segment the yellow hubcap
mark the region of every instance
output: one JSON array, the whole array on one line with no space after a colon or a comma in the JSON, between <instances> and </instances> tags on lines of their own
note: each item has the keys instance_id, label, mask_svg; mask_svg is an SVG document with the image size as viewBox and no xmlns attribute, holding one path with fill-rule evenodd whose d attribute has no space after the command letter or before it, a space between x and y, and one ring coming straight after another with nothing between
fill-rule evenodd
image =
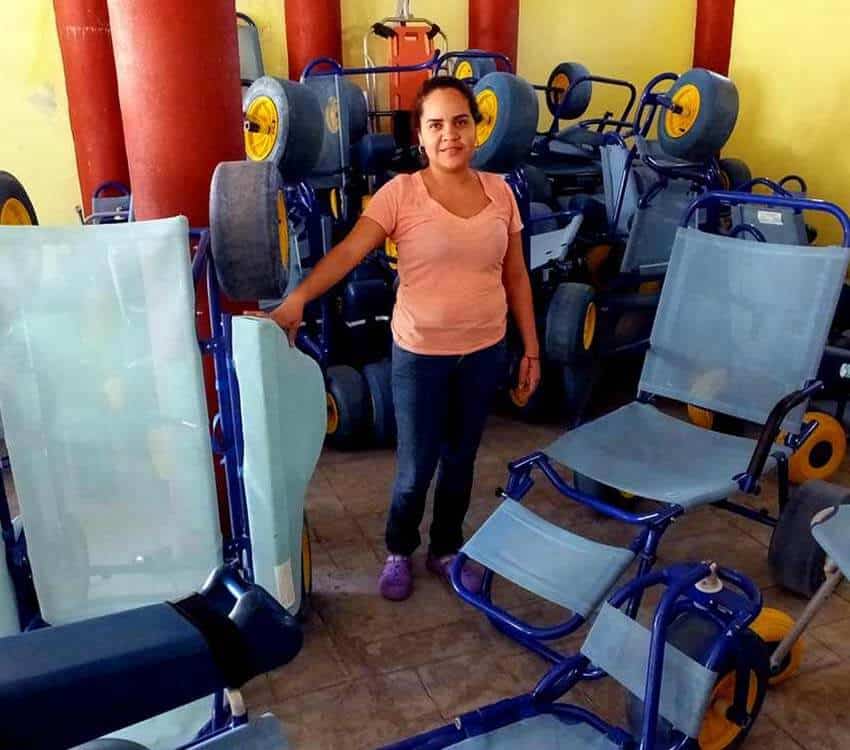
<instances>
[{"instance_id":1,"label":"yellow hubcap","mask_svg":"<svg viewBox=\"0 0 850 750\"><path fill-rule=\"evenodd\" d=\"M478 107L483 120L476 125L476 146L481 146L487 142L495 129L498 116L498 99L496 94L492 89L488 88L479 92L476 97Z\"/></svg>"},{"instance_id":2,"label":"yellow hubcap","mask_svg":"<svg viewBox=\"0 0 850 750\"><path fill-rule=\"evenodd\" d=\"M790 631L794 624L793 619L783 611L771 608L763 608L759 615L749 627L770 647L776 647ZM793 646L779 672L769 679L769 684L773 686L780 684L790 678L799 670L804 651L804 642L799 637Z\"/></svg>"},{"instance_id":3,"label":"yellow hubcap","mask_svg":"<svg viewBox=\"0 0 850 750\"><path fill-rule=\"evenodd\" d=\"M329 199L330 203L330 207L331 213L334 218L338 220L340 218L339 203L339 199L338 190L334 187L330 192Z\"/></svg>"},{"instance_id":4,"label":"yellow hubcap","mask_svg":"<svg viewBox=\"0 0 850 750\"><path fill-rule=\"evenodd\" d=\"M699 746L701 750L725 750L744 729L727 717L727 711L733 705L735 688L736 672L733 671L721 679L716 686L712 695L710 704L703 720L699 736ZM747 700L747 710L750 714L754 707L758 692L758 684L756 676L751 672Z\"/></svg>"},{"instance_id":5,"label":"yellow hubcap","mask_svg":"<svg viewBox=\"0 0 850 750\"><path fill-rule=\"evenodd\" d=\"M465 60L459 63L455 70L455 77L459 79L468 79L474 77L474 73L471 64Z\"/></svg>"},{"instance_id":6,"label":"yellow hubcap","mask_svg":"<svg viewBox=\"0 0 850 750\"><path fill-rule=\"evenodd\" d=\"M552 87L557 90L552 91L553 100L558 104L562 101L570 84L569 78L565 74L561 73L552 80Z\"/></svg>"},{"instance_id":7,"label":"yellow hubcap","mask_svg":"<svg viewBox=\"0 0 850 750\"><path fill-rule=\"evenodd\" d=\"M831 415L820 412L807 412L804 417L805 422L818 421L818 426L805 442L792 455L789 461L789 478L793 483L798 484L814 479L826 480L838 469L846 453L847 447L847 438L842 425ZM785 433L781 432L776 442L784 442Z\"/></svg>"},{"instance_id":8,"label":"yellow hubcap","mask_svg":"<svg viewBox=\"0 0 850 750\"><path fill-rule=\"evenodd\" d=\"M246 109L245 118L245 143L246 153L249 159L255 161L262 161L268 158L274 148L280 124L278 110L274 103L269 97L261 96L251 101Z\"/></svg>"},{"instance_id":9,"label":"yellow hubcap","mask_svg":"<svg viewBox=\"0 0 850 750\"><path fill-rule=\"evenodd\" d=\"M340 109L338 101L336 97L330 97L324 109L324 116L326 127L329 132L334 134L338 132L340 127Z\"/></svg>"},{"instance_id":10,"label":"yellow hubcap","mask_svg":"<svg viewBox=\"0 0 850 750\"><path fill-rule=\"evenodd\" d=\"M700 96L699 91L692 83L684 86L673 95L672 100L675 107L682 109L679 113L669 109L665 116L665 129L668 136L672 138L679 138L687 134L693 126L698 117L700 109Z\"/></svg>"},{"instance_id":11,"label":"yellow hubcap","mask_svg":"<svg viewBox=\"0 0 850 750\"><path fill-rule=\"evenodd\" d=\"M521 408L526 406L529 401L529 394L525 391L519 388L512 388L509 393L511 401L515 406Z\"/></svg>"},{"instance_id":12,"label":"yellow hubcap","mask_svg":"<svg viewBox=\"0 0 850 750\"><path fill-rule=\"evenodd\" d=\"M32 220L24 204L16 198L8 198L3 204L0 210L0 225L32 225Z\"/></svg>"},{"instance_id":13,"label":"yellow hubcap","mask_svg":"<svg viewBox=\"0 0 850 750\"><path fill-rule=\"evenodd\" d=\"M278 191L277 198L277 212L279 236L279 248L281 260L284 267L288 268L289 262L289 241L287 213L285 199L283 191Z\"/></svg>"},{"instance_id":14,"label":"yellow hubcap","mask_svg":"<svg viewBox=\"0 0 850 750\"><path fill-rule=\"evenodd\" d=\"M583 332L583 338L582 343L585 351L589 351L594 340L597 317L597 313L595 303L590 302L587 307L584 321Z\"/></svg>"},{"instance_id":15,"label":"yellow hubcap","mask_svg":"<svg viewBox=\"0 0 850 750\"><path fill-rule=\"evenodd\" d=\"M689 419L694 425L710 430L713 429L715 415L713 411L692 405L688 404L687 410Z\"/></svg>"},{"instance_id":16,"label":"yellow hubcap","mask_svg":"<svg viewBox=\"0 0 850 750\"><path fill-rule=\"evenodd\" d=\"M326 394L327 412L327 435L334 435L339 427L339 413L337 405L333 396L330 393Z\"/></svg>"}]
</instances>

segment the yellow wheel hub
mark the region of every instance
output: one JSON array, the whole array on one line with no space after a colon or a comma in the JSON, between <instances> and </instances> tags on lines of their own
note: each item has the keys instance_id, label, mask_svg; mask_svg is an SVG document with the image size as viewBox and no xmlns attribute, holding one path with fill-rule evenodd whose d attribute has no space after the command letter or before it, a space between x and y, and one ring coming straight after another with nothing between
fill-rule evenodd
<instances>
[{"instance_id":1,"label":"yellow wheel hub","mask_svg":"<svg viewBox=\"0 0 850 750\"><path fill-rule=\"evenodd\" d=\"M481 91L475 96L482 119L476 126L476 146L480 146L486 143L492 135L496 126L498 115L498 97L493 89L487 88Z\"/></svg>"},{"instance_id":2,"label":"yellow wheel hub","mask_svg":"<svg viewBox=\"0 0 850 750\"><path fill-rule=\"evenodd\" d=\"M338 407L334 398L330 393L326 393L327 415L327 426L326 430L328 435L333 435L338 431L340 420Z\"/></svg>"},{"instance_id":3,"label":"yellow wheel hub","mask_svg":"<svg viewBox=\"0 0 850 750\"><path fill-rule=\"evenodd\" d=\"M783 611L771 608L763 608L759 615L750 627L766 644L772 651L792 629L794 623L793 619ZM804 642L798 638L781 667L780 671L769 679L769 685L774 686L787 680L799 671L804 652Z\"/></svg>"},{"instance_id":4,"label":"yellow wheel hub","mask_svg":"<svg viewBox=\"0 0 850 750\"><path fill-rule=\"evenodd\" d=\"M288 269L289 263L289 241L287 213L285 199L283 191L278 191L277 198L277 211L279 238L279 248L281 260L284 267Z\"/></svg>"},{"instance_id":5,"label":"yellow wheel hub","mask_svg":"<svg viewBox=\"0 0 850 750\"><path fill-rule=\"evenodd\" d=\"M528 404L530 397L528 393L522 389L517 387L510 389L509 394L512 404L519 408L523 408Z\"/></svg>"},{"instance_id":6,"label":"yellow wheel hub","mask_svg":"<svg viewBox=\"0 0 850 750\"><path fill-rule=\"evenodd\" d=\"M308 595L312 592L312 564L311 545L308 521L305 513L302 526L301 545L302 579L304 587L303 594Z\"/></svg>"},{"instance_id":7,"label":"yellow wheel hub","mask_svg":"<svg viewBox=\"0 0 850 750\"><path fill-rule=\"evenodd\" d=\"M245 142L246 154L251 161L262 161L268 158L272 151L276 142L280 125L280 119L278 109L272 100L266 96L260 96L250 102L245 113Z\"/></svg>"},{"instance_id":8,"label":"yellow wheel hub","mask_svg":"<svg viewBox=\"0 0 850 750\"><path fill-rule=\"evenodd\" d=\"M693 84L687 84L678 90L672 97L672 102L676 108L682 108L679 112L668 110L665 115L664 123L667 135L672 138L679 138L687 134L692 128L698 117L700 109L700 92Z\"/></svg>"},{"instance_id":9,"label":"yellow wheel hub","mask_svg":"<svg viewBox=\"0 0 850 750\"><path fill-rule=\"evenodd\" d=\"M715 415L713 411L690 404L687 407L688 418L694 425L711 430L714 425Z\"/></svg>"},{"instance_id":10,"label":"yellow wheel hub","mask_svg":"<svg viewBox=\"0 0 850 750\"><path fill-rule=\"evenodd\" d=\"M584 320L582 344L585 351L589 351L592 345L594 339L597 319L597 310L594 302L590 302L587 306Z\"/></svg>"},{"instance_id":11,"label":"yellow wheel hub","mask_svg":"<svg viewBox=\"0 0 850 750\"><path fill-rule=\"evenodd\" d=\"M552 94L553 101L558 105L562 101L570 85L570 81L566 74L560 73L553 79L552 84L553 89Z\"/></svg>"},{"instance_id":12,"label":"yellow wheel hub","mask_svg":"<svg viewBox=\"0 0 850 750\"><path fill-rule=\"evenodd\" d=\"M457 66L455 70L455 77L459 79L469 79L474 77L474 72L469 61L463 59Z\"/></svg>"},{"instance_id":13,"label":"yellow wheel hub","mask_svg":"<svg viewBox=\"0 0 850 750\"><path fill-rule=\"evenodd\" d=\"M842 425L831 415L821 412L807 412L804 417L804 422L818 421L818 427L792 455L789 460L789 478L793 483L798 484L814 479L826 480L838 469L846 453L847 447L847 438ZM776 442L784 443L785 433L781 432Z\"/></svg>"},{"instance_id":14,"label":"yellow wheel hub","mask_svg":"<svg viewBox=\"0 0 850 750\"><path fill-rule=\"evenodd\" d=\"M0 225L13 225L17 226L28 225L32 225L32 220L26 207L18 198L10 197L5 201L0 209Z\"/></svg>"},{"instance_id":15,"label":"yellow wheel hub","mask_svg":"<svg viewBox=\"0 0 850 750\"><path fill-rule=\"evenodd\" d=\"M732 671L721 679L716 685L703 721L698 739L700 750L724 750L736 739L743 729L727 717L727 712L734 702L736 672ZM758 693L758 684L757 677L751 672L747 700L747 712L751 713L755 705Z\"/></svg>"},{"instance_id":16,"label":"yellow wheel hub","mask_svg":"<svg viewBox=\"0 0 850 750\"><path fill-rule=\"evenodd\" d=\"M329 199L331 214L335 219L339 220L340 216L339 195L337 188L332 188L329 194Z\"/></svg>"}]
</instances>

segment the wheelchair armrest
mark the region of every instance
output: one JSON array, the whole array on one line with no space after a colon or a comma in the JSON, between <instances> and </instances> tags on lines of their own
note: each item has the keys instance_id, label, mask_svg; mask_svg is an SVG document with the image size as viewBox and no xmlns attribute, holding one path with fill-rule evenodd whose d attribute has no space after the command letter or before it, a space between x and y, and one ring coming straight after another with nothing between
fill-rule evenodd
<instances>
[{"instance_id":1,"label":"wheelchair armrest","mask_svg":"<svg viewBox=\"0 0 850 750\"><path fill-rule=\"evenodd\" d=\"M15 718L0 725L0 747L48 748L74 746L205 697L225 687L238 688L249 679L291 660L301 648L302 634L297 622L265 590L240 580L233 571L216 571L207 583L206 591L174 603L164 603L0 639L0 702L6 716Z\"/></svg>"},{"instance_id":2,"label":"wheelchair armrest","mask_svg":"<svg viewBox=\"0 0 850 750\"><path fill-rule=\"evenodd\" d=\"M817 380L804 387L785 396L776 404L770 413L761 431L746 472L739 480L742 491L750 493L755 491L758 485L758 480L762 473L768 457L775 446L775 442L780 432L782 423L789 413L823 387L822 381Z\"/></svg>"}]
</instances>

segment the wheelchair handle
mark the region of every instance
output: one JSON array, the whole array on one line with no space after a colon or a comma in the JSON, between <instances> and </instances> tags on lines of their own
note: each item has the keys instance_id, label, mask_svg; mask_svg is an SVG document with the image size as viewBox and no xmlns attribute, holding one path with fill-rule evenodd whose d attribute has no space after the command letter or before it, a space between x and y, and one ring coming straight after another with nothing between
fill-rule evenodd
<instances>
[{"instance_id":1,"label":"wheelchair handle","mask_svg":"<svg viewBox=\"0 0 850 750\"><path fill-rule=\"evenodd\" d=\"M769 188L777 195L784 197L793 198L792 194L779 183L769 179L761 177L756 177L737 187L736 192L752 192L752 188L757 185L761 185Z\"/></svg>"},{"instance_id":2,"label":"wheelchair handle","mask_svg":"<svg viewBox=\"0 0 850 750\"><path fill-rule=\"evenodd\" d=\"M712 191L704 194L695 199L689 206L680 222L680 227L686 227L697 210L710 204L728 203L733 205L744 204L750 204L770 207L787 208L801 211L805 210L830 214L841 224L843 233L842 246L846 248L850 247L850 218L844 210L834 203L816 199L762 195L725 191Z\"/></svg>"}]
</instances>

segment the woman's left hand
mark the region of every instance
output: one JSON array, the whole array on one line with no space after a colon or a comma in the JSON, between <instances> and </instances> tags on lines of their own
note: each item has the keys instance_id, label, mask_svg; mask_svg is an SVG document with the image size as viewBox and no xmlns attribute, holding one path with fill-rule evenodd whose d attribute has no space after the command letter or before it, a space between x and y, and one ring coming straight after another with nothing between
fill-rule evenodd
<instances>
[{"instance_id":1,"label":"woman's left hand","mask_svg":"<svg viewBox=\"0 0 850 750\"><path fill-rule=\"evenodd\" d=\"M539 385L541 378L541 369L539 357L533 357L525 355L522 359L520 363L517 386L518 391L526 401L534 393Z\"/></svg>"}]
</instances>

